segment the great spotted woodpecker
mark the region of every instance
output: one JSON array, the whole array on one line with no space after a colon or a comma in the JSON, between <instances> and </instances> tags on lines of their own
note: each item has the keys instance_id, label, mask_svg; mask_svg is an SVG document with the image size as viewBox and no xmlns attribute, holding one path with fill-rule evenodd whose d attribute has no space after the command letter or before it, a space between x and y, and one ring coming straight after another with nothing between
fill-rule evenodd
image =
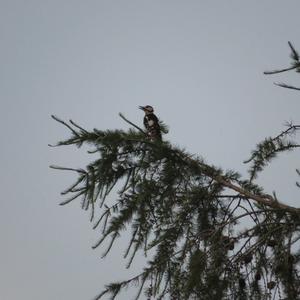
<instances>
[{"instance_id":1,"label":"great spotted woodpecker","mask_svg":"<svg viewBox=\"0 0 300 300\"><path fill-rule=\"evenodd\" d=\"M148 105L144 106L139 106L139 108L145 112L144 120L143 121L145 128L146 128L148 137L152 140L160 140L162 139L161 135L161 131L158 118L156 116L153 112L154 112L154 110L152 106Z\"/></svg>"}]
</instances>

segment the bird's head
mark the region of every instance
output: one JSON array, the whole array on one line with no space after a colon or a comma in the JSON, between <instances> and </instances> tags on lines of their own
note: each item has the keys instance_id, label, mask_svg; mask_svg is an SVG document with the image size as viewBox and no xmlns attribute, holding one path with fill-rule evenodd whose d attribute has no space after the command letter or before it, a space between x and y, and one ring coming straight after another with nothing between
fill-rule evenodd
<instances>
[{"instance_id":1,"label":"bird's head","mask_svg":"<svg viewBox=\"0 0 300 300\"><path fill-rule=\"evenodd\" d=\"M145 113L146 114L150 114L154 112L154 110L152 106L148 105L144 106L139 106L139 109L143 110Z\"/></svg>"}]
</instances>

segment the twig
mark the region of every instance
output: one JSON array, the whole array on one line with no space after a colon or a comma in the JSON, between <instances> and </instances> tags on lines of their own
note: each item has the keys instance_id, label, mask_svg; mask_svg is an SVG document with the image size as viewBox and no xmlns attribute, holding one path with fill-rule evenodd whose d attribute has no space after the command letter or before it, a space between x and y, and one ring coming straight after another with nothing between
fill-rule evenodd
<instances>
[{"instance_id":1,"label":"twig","mask_svg":"<svg viewBox=\"0 0 300 300\"><path fill-rule=\"evenodd\" d=\"M142 133L146 135L146 132L143 130L138 126L133 123L127 119L126 119L122 113L119 113L119 116L126 122L133 126L137 129Z\"/></svg>"},{"instance_id":2,"label":"twig","mask_svg":"<svg viewBox=\"0 0 300 300\"><path fill-rule=\"evenodd\" d=\"M275 85L285 88L296 90L300 90L300 88L289 85L282 83L274 83Z\"/></svg>"},{"instance_id":3,"label":"twig","mask_svg":"<svg viewBox=\"0 0 300 300\"><path fill-rule=\"evenodd\" d=\"M88 131L83 128L70 119L69 122L76 127L81 130L85 133L88 133Z\"/></svg>"},{"instance_id":4,"label":"twig","mask_svg":"<svg viewBox=\"0 0 300 300\"><path fill-rule=\"evenodd\" d=\"M53 165L48 166L53 169L62 170L71 171L73 171L84 174L88 173L86 171L82 169L77 169L64 167Z\"/></svg>"},{"instance_id":5,"label":"twig","mask_svg":"<svg viewBox=\"0 0 300 300\"><path fill-rule=\"evenodd\" d=\"M53 115L51 115L52 118L58 122L62 124L68 128L72 131L74 135L78 137L79 136L77 132L69 125L57 117Z\"/></svg>"},{"instance_id":6,"label":"twig","mask_svg":"<svg viewBox=\"0 0 300 300\"><path fill-rule=\"evenodd\" d=\"M284 72L289 71L295 69L299 67L299 65L294 65L294 66L287 68L279 70L267 71L264 72L265 75L270 75Z\"/></svg>"},{"instance_id":7,"label":"twig","mask_svg":"<svg viewBox=\"0 0 300 300\"><path fill-rule=\"evenodd\" d=\"M299 62L299 55L289 40L288 43L288 44L291 49L292 52L291 56L293 60L295 60Z\"/></svg>"}]
</instances>

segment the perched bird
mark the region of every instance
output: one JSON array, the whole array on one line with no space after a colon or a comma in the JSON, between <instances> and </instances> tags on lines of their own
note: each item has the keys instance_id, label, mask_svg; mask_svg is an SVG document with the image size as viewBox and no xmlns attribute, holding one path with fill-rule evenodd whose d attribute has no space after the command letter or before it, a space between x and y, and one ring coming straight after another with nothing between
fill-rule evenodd
<instances>
[{"instance_id":1,"label":"perched bird","mask_svg":"<svg viewBox=\"0 0 300 300\"><path fill-rule=\"evenodd\" d=\"M160 128L159 121L156 115L153 113L154 111L153 107L149 105L145 105L147 106L139 106L139 108L145 112L144 120L143 121L145 128L146 128L148 137L152 140L160 140L162 139L161 134L161 130Z\"/></svg>"}]
</instances>

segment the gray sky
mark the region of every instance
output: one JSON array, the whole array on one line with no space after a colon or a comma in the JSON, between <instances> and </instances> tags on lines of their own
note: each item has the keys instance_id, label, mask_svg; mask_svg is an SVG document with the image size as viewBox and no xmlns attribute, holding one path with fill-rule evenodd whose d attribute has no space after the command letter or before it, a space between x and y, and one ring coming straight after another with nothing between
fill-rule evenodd
<instances>
[{"instance_id":1,"label":"gray sky","mask_svg":"<svg viewBox=\"0 0 300 300\"><path fill-rule=\"evenodd\" d=\"M246 176L246 167L243 163L257 142L282 130L284 121L300 122L300 93L274 86L273 81L286 82L300 85L298 74L285 74L269 77L262 75L264 70L288 66L290 62L287 41L291 40L300 52L300 24L299 17L300 1L259 0L247 1L234 0L222 1L143 1L84 1L0 0L0 71L1 173L0 232L1 236L0 259L0 298L4 300L69 300L90 299L100 291L105 283L135 274L142 265L144 259L140 258L130 271L126 271L118 249L114 249L107 259L101 260L101 249L94 250L90 248L100 235L92 230L88 214L81 210L78 201L64 208L58 205L62 199L59 192L74 180L72 174L53 171L47 167L51 164L80 167L90 158L85 151L67 147L52 149L46 146L68 136L69 132L50 118L52 113L66 120L70 118L88 129L129 128L117 115L121 111L134 122L142 124L142 115L137 105L152 104L158 116L170 126L169 140L193 153L197 153L214 165L237 170ZM284 203L299 206L299 194L294 183L297 179L295 169L299 165L299 152L281 156L257 181L266 187L266 193L275 190Z\"/></svg>"}]
</instances>

